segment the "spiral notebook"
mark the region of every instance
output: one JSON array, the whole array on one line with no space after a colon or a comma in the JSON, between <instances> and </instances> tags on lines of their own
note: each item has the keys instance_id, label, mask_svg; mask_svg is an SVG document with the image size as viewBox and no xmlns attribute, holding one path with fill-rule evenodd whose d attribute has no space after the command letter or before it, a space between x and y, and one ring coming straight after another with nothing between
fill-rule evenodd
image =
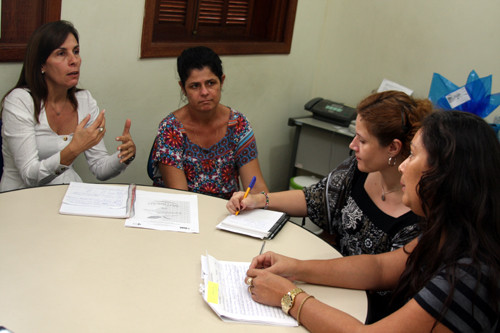
<instances>
[{"instance_id":1,"label":"spiral notebook","mask_svg":"<svg viewBox=\"0 0 500 333\"><path fill-rule=\"evenodd\" d=\"M240 212L239 215L229 215L221 222L216 227L219 229L242 234L261 239L272 239L282 228L288 220L288 215L285 213L276 211L259 209L255 209L253 210L245 210Z\"/></svg>"}]
</instances>

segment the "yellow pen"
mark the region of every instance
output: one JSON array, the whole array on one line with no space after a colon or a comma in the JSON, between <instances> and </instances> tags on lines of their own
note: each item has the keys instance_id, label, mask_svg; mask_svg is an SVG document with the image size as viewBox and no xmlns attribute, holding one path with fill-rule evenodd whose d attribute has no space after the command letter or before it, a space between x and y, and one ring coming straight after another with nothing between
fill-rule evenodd
<instances>
[{"instance_id":1,"label":"yellow pen","mask_svg":"<svg viewBox=\"0 0 500 333\"><path fill-rule=\"evenodd\" d=\"M248 195L251 190L254 186L256 181L256 177L254 175L244 195L243 199L245 199ZM239 209L238 211L236 211L235 215L238 215L240 211Z\"/></svg>"}]
</instances>

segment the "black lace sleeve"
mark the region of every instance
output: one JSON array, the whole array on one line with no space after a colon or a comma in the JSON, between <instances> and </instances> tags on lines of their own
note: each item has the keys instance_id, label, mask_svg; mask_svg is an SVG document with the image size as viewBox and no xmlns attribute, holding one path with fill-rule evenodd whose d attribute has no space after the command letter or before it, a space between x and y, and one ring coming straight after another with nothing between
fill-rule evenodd
<instances>
[{"instance_id":1,"label":"black lace sleeve","mask_svg":"<svg viewBox=\"0 0 500 333\"><path fill-rule=\"evenodd\" d=\"M352 156L343 161L341 164L326 177L316 184L303 189L306 200L308 216L312 222L324 229L328 230L331 235L334 231L334 226L340 217L340 212L345 202L346 197L350 190L352 179L357 166L356 159Z\"/></svg>"}]
</instances>

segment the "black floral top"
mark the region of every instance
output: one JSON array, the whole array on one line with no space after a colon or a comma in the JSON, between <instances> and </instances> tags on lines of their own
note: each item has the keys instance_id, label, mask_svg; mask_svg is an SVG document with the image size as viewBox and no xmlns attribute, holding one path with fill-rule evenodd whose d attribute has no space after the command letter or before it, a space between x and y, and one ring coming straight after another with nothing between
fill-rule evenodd
<instances>
[{"instance_id":1,"label":"black floral top","mask_svg":"<svg viewBox=\"0 0 500 333\"><path fill-rule=\"evenodd\" d=\"M418 236L420 232L418 224L420 218L411 211L399 217L395 218L384 213L374 204L364 189L364 184L368 174L358 170L355 157L349 157L341 165L318 183L303 189L305 194L309 219L335 236L335 244L331 244L344 256L364 254L377 254L391 251L403 246Z\"/></svg>"}]
</instances>

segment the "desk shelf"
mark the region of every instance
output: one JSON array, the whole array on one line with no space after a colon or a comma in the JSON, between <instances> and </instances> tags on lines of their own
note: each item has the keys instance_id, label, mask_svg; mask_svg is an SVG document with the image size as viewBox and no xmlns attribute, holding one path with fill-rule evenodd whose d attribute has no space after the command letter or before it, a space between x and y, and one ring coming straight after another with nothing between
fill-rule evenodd
<instances>
[{"instance_id":1,"label":"desk shelf","mask_svg":"<svg viewBox=\"0 0 500 333\"><path fill-rule=\"evenodd\" d=\"M310 116L304 117L289 118L287 125L296 127L289 173L289 178L292 178L302 171L324 177L350 155L349 145L355 135L348 127L344 127L316 119Z\"/></svg>"}]
</instances>

